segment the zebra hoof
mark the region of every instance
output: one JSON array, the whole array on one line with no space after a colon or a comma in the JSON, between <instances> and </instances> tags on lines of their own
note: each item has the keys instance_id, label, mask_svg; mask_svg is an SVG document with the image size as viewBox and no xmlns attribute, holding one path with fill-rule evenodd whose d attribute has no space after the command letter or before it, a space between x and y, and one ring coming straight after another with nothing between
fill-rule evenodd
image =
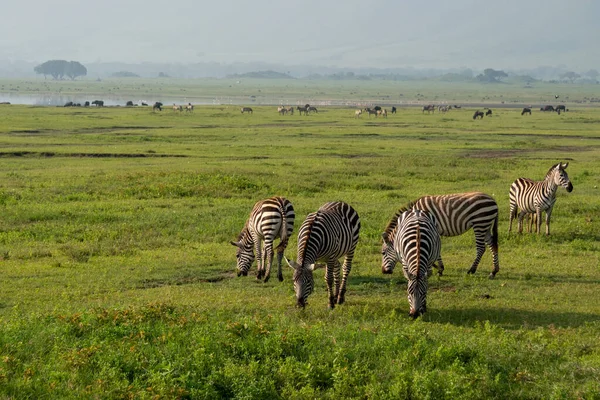
<instances>
[{"instance_id":1,"label":"zebra hoof","mask_svg":"<svg viewBox=\"0 0 600 400\"><path fill-rule=\"evenodd\" d=\"M469 269L467 272L467 274L475 274L476 270L472 269Z\"/></svg>"},{"instance_id":2,"label":"zebra hoof","mask_svg":"<svg viewBox=\"0 0 600 400\"><path fill-rule=\"evenodd\" d=\"M492 274L491 272L488 278L491 280L495 278L495 273L492 272Z\"/></svg>"},{"instance_id":3,"label":"zebra hoof","mask_svg":"<svg viewBox=\"0 0 600 400\"><path fill-rule=\"evenodd\" d=\"M279 282L283 282L284 279L283 276L278 276L278 278Z\"/></svg>"},{"instance_id":4,"label":"zebra hoof","mask_svg":"<svg viewBox=\"0 0 600 400\"><path fill-rule=\"evenodd\" d=\"M267 275L264 279L264 283L267 283L269 281L270 277L268 276Z\"/></svg>"}]
</instances>

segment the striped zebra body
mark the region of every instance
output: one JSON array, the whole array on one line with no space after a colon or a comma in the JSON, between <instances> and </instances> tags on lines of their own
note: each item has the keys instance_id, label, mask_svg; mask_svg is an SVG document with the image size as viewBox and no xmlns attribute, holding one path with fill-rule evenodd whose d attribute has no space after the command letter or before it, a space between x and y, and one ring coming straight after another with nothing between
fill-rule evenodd
<instances>
[{"instance_id":1,"label":"striped zebra body","mask_svg":"<svg viewBox=\"0 0 600 400\"><path fill-rule=\"evenodd\" d=\"M476 257L467 273L474 274L488 245L492 253L494 267L489 277L493 279L499 270L498 247L498 207L496 201L488 194L476 192L435 196L425 196L420 198L397 211L383 233L384 241L382 248L382 273L392 273L396 262L393 249L389 244L394 236L398 218L402 212L411 209L418 209L428 211L434 216L441 236L459 236L472 228L475 234L476 250ZM438 273L442 275L444 268L441 256L437 262Z\"/></svg>"},{"instance_id":2,"label":"striped zebra body","mask_svg":"<svg viewBox=\"0 0 600 400\"><path fill-rule=\"evenodd\" d=\"M414 319L426 311L426 299L428 284L428 277L431 273L433 264L440 258L441 241L435 218L432 213L424 210L413 209L404 212L399 216L397 224L398 228L395 233L392 246L397 260L402 263L404 275L408 282L407 287L408 298L410 310L409 315Z\"/></svg>"},{"instance_id":3,"label":"striped zebra body","mask_svg":"<svg viewBox=\"0 0 600 400\"><path fill-rule=\"evenodd\" d=\"M536 220L536 232L541 234L542 213L546 211L546 235L550 235L550 219L556 199L556 192L558 187L562 186L569 192L573 191L573 186L569 179L565 170L569 164L558 163L552 166L546 175L544 181L535 181L525 178L520 178L513 182L510 188L509 198L510 202L510 215L509 232L511 232L513 219L517 218L518 213L518 232L522 234L522 227L523 219L526 214L535 214Z\"/></svg>"},{"instance_id":4,"label":"striped zebra body","mask_svg":"<svg viewBox=\"0 0 600 400\"><path fill-rule=\"evenodd\" d=\"M276 238L280 238L280 242L277 247L278 277L279 281L283 281L282 268L283 253L293 232L295 213L291 202L283 197L273 197L257 202L254 206L246 223L236 242L232 241L231 244L237 247L237 263L238 275L246 276L256 256L258 269L257 274L257 279L264 278L264 282L268 282L274 253L273 248L273 243ZM264 247L260 246L264 241Z\"/></svg>"},{"instance_id":5,"label":"striped zebra body","mask_svg":"<svg viewBox=\"0 0 600 400\"><path fill-rule=\"evenodd\" d=\"M326 265L325 279L327 284L329 300L328 305L331 310L337 304L344 304L347 281L351 268L355 249L358 242L360 227L360 218L354 209L349 205L343 202L332 202L324 204L318 211L308 215L302 225L299 232L297 261L287 260L288 264L294 269L294 286L298 307L305 307L308 296L312 293L314 286L313 273L316 261L324 261ZM344 262L342 267L338 259L344 255Z\"/></svg>"}]
</instances>

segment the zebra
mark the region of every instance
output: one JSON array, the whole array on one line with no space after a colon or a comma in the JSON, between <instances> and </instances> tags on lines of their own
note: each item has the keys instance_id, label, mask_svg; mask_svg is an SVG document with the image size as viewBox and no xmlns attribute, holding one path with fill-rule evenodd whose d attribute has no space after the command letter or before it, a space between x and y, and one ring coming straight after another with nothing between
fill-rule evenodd
<instances>
[{"instance_id":1,"label":"zebra","mask_svg":"<svg viewBox=\"0 0 600 400\"><path fill-rule=\"evenodd\" d=\"M389 246L393 248L396 261L400 261L403 266L403 273L408 282L407 288L409 307L409 314L413 319L426 312L427 281L432 271L432 265L440 259L441 239L436 220L432 213L424 210L413 209L403 212L397 220L397 227L393 239L386 235L383 239L388 241Z\"/></svg>"},{"instance_id":2,"label":"zebra","mask_svg":"<svg viewBox=\"0 0 600 400\"><path fill-rule=\"evenodd\" d=\"M242 115L243 113L247 112L251 114L253 113L253 112L252 108L248 107L242 107L241 110Z\"/></svg>"},{"instance_id":3,"label":"zebra","mask_svg":"<svg viewBox=\"0 0 600 400\"><path fill-rule=\"evenodd\" d=\"M518 213L518 232L522 234L522 224L524 215L528 213L535 213L536 219L536 232L541 234L542 212L546 211L546 235L550 235L550 218L556 199L556 191L559 185L563 187L569 192L572 192L573 186L565 170L568 165L568 161L565 165L560 162L551 167L547 173L543 181L535 181L525 178L520 178L513 182L510 188L509 198L510 202L510 214L509 233L511 232L513 219L517 217L518 209L522 210Z\"/></svg>"},{"instance_id":4,"label":"zebra","mask_svg":"<svg viewBox=\"0 0 600 400\"><path fill-rule=\"evenodd\" d=\"M391 244L397 228L397 220L402 213L411 209L418 209L428 211L432 214L436 220L441 236L458 236L473 228L475 236L476 252L476 257L467 273L471 275L475 273L483 255L487 244L492 253L493 263L493 269L488 278L493 279L499 270L498 243L498 207L496 201L489 195L479 192L465 193L452 194L433 196L424 196L399 209L388 224L383 235L391 240L384 240L382 247L382 272L388 274L392 273L396 263L396 257ZM439 276L443 274L444 266L440 256L436 266Z\"/></svg>"},{"instance_id":5,"label":"zebra","mask_svg":"<svg viewBox=\"0 0 600 400\"><path fill-rule=\"evenodd\" d=\"M282 268L283 253L293 232L295 213L292 203L285 198L276 196L257 202L254 206L237 240L229 242L237 248L237 275L247 276L256 254L258 271L256 276L260 281L264 276L264 283L268 282L273 258L273 243L276 238L280 237L280 242L277 247L278 275L279 282L283 281ZM261 242L264 242L263 250L261 253Z\"/></svg>"},{"instance_id":6,"label":"zebra","mask_svg":"<svg viewBox=\"0 0 600 400\"><path fill-rule=\"evenodd\" d=\"M325 278L328 289L328 308L333 310L336 304L344 304L348 276L350 272L361 225L359 216L351 206L343 202L329 202L320 207L318 211L308 214L300 229L298 239L297 261L285 259L289 266L294 269L294 288L298 307L304 308L308 297L313 291L314 285L313 272L317 261L321 260L326 262ZM343 266L341 266L338 258L345 256ZM340 281L340 269L342 274ZM335 290L332 288L335 282Z\"/></svg>"}]
</instances>

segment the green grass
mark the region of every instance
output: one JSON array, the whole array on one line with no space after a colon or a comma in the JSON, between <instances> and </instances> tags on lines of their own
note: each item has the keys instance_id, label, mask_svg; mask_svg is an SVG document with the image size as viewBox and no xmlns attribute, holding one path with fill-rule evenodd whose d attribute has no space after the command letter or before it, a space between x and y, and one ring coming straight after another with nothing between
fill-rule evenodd
<instances>
[{"instance_id":1,"label":"green grass","mask_svg":"<svg viewBox=\"0 0 600 400\"><path fill-rule=\"evenodd\" d=\"M253 115L240 114L238 106L197 107L194 113L154 112L146 108L67 109L52 107L1 106L0 137L0 398L275 398L554 399L600 398L600 325L599 164L599 109L573 107L563 115L538 113L522 118L518 110L494 109L493 117L472 121L473 109L454 110L446 115L423 115L418 108L404 108L387 119L354 118L353 108L320 107L319 115L279 117L274 107L256 107ZM356 209L362 220L361 236L344 304L328 312L323 271L317 271L317 287L305 310L296 309L289 267L284 270L284 282L257 283L253 277L235 278L235 250L231 245L256 201L272 195L284 195L292 201L297 213L296 230L285 255L295 259L296 233L305 216L329 200L345 200ZM493 263L487 251L475 276L465 275L475 255L473 233L443 239L444 277L431 277L427 314L415 321L409 320L405 281L398 271L390 277L380 274L381 232L397 208L421 195L480 190L495 196L500 208L500 271L494 281L486 279ZM508 234L508 186L520 176L540 180L557 161L569 161L568 172L575 188L571 194L560 188L552 219L552 236Z\"/></svg>"}]
</instances>

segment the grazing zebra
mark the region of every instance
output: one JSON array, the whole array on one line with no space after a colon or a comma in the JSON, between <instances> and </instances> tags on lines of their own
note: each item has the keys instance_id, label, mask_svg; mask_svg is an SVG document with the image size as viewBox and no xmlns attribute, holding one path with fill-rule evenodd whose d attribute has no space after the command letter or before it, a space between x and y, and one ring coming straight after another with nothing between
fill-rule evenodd
<instances>
[{"instance_id":1,"label":"grazing zebra","mask_svg":"<svg viewBox=\"0 0 600 400\"><path fill-rule=\"evenodd\" d=\"M176 104L173 104L173 111L177 111L182 112L183 110L183 106L179 105L178 107Z\"/></svg>"},{"instance_id":2,"label":"grazing zebra","mask_svg":"<svg viewBox=\"0 0 600 400\"><path fill-rule=\"evenodd\" d=\"M364 111L368 113L369 117L372 115L378 116L378 114L377 110L369 108L365 108Z\"/></svg>"},{"instance_id":3,"label":"grazing zebra","mask_svg":"<svg viewBox=\"0 0 600 400\"><path fill-rule=\"evenodd\" d=\"M242 107L241 110L242 115L243 113L247 112L251 114L253 113L253 112L252 108L248 107Z\"/></svg>"},{"instance_id":4,"label":"grazing zebra","mask_svg":"<svg viewBox=\"0 0 600 400\"><path fill-rule=\"evenodd\" d=\"M236 242L232 241L230 243L237 247L237 275L247 276L256 254L258 271L257 279L264 278L264 282L268 282L273 258L273 243L276 238L280 237L280 242L277 247L278 275L279 281L283 281L282 268L283 253L293 232L295 213L291 202L283 197L273 197L257 202L254 206ZM261 255L261 242L264 242L263 252Z\"/></svg>"},{"instance_id":5,"label":"grazing zebra","mask_svg":"<svg viewBox=\"0 0 600 400\"><path fill-rule=\"evenodd\" d=\"M483 119L484 115L483 111L478 111L480 110L476 111L475 112L473 116L473 118L474 120L478 118Z\"/></svg>"},{"instance_id":6,"label":"grazing zebra","mask_svg":"<svg viewBox=\"0 0 600 400\"><path fill-rule=\"evenodd\" d=\"M521 115L527 114L531 115L531 108L526 107L522 109Z\"/></svg>"},{"instance_id":7,"label":"grazing zebra","mask_svg":"<svg viewBox=\"0 0 600 400\"><path fill-rule=\"evenodd\" d=\"M285 115L287 112L287 108L283 107L284 106L280 106L277 108L277 112L281 115Z\"/></svg>"},{"instance_id":8,"label":"grazing zebra","mask_svg":"<svg viewBox=\"0 0 600 400\"><path fill-rule=\"evenodd\" d=\"M404 275L408 282L407 288L409 305L409 315L415 319L426 311L427 280L432 271L431 267L440 257L441 241L435 218L432 213L424 210L413 209L402 213L398 219L394 237L390 238L384 235L384 241L388 240L388 245L393 248L395 259L402 263Z\"/></svg>"},{"instance_id":9,"label":"grazing zebra","mask_svg":"<svg viewBox=\"0 0 600 400\"><path fill-rule=\"evenodd\" d=\"M426 110L428 113L428 114L433 112L434 114L435 110L435 106L433 104L427 105L423 106L422 111L423 114Z\"/></svg>"},{"instance_id":10,"label":"grazing zebra","mask_svg":"<svg viewBox=\"0 0 600 400\"><path fill-rule=\"evenodd\" d=\"M432 213L437 223L441 236L458 236L473 228L475 236L476 252L476 257L467 273L471 274L475 273L487 246L491 249L494 267L488 278L493 279L499 270L498 245L498 207L496 201L489 195L477 192L453 194L434 196L425 196L420 198L397 211L387 226L383 235L388 238L394 238L397 227L398 217L405 211L412 209L418 209L428 211ZM392 246L384 240L382 248L382 273L392 273L396 263L396 258ZM440 256L437 267L439 276L443 274L444 266Z\"/></svg>"},{"instance_id":11,"label":"grazing zebra","mask_svg":"<svg viewBox=\"0 0 600 400\"><path fill-rule=\"evenodd\" d=\"M309 214L300 229L298 237L298 250L296 262L286 259L290 267L294 268L294 286L298 307L305 307L308 296L312 293L314 285L313 274L315 263L319 260L326 261L325 279L328 287L328 309L333 309L336 304L344 304L347 281L359 236L360 224L360 218L354 209L349 205L343 202L330 202L325 204L317 211ZM341 266L338 258L345 255L343 267ZM335 283L335 290L332 288Z\"/></svg>"},{"instance_id":12,"label":"grazing zebra","mask_svg":"<svg viewBox=\"0 0 600 400\"><path fill-rule=\"evenodd\" d=\"M522 227L523 217L528 213L536 213L536 232L541 234L542 212L546 211L546 235L550 235L550 219L556 199L556 191L559 186L563 186L569 193L574 189L566 171L568 163L564 164L560 162L551 167L547 173L543 181L535 181L525 178L520 178L513 182L510 188L509 201L510 199L510 215L509 232L511 232L513 219L517 217L518 209L522 210L518 214L518 232L522 234Z\"/></svg>"},{"instance_id":13,"label":"grazing zebra","mask_svg":"<svg viewBox=\"0 0 600 400\"><path fill-rule=\"evenodd\" d=\"M362 110L358 109L356 110L355 111L355 118L359 118L362 113Z\"/></svg>"},{"instance_id":14,"label":"grazing zebra","mask_svg":"<svg viewBox=\"0 0 600 400\"><path fill-rule=\"evenodd\" d=\"M306 108L306 112L308 113L309 112L319 113L318 112L317 108L313 106L310 106Z\"/></svg>"}]
</instances>

